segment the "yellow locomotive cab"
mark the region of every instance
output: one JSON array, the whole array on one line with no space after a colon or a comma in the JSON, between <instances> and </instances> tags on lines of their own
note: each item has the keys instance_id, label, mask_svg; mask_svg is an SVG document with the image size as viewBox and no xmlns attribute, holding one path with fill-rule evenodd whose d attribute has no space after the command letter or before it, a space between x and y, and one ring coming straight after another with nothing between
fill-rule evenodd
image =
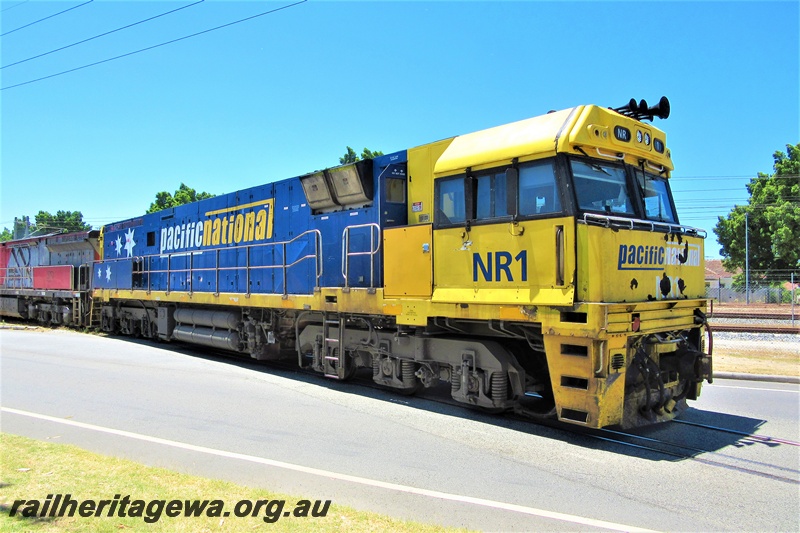
<instances>
[{"instance_id":1,"label":"yellow locomotive cab","mask_svg":"<svg viewBox=\"0 0 800 533\"><path fill-rule=\"evenodd\" d=\"M642 122L638 104L633 111L581 106L453 139L434 167L437 209L433 235L436 253L431 304L457 304L474 313L462 312L459 316L500 321L511 316L507 308L518 305L524 318L540 326L541 345L527 340L540 367L547 366L555 410L561 420L597 427L612 425L629 426L672 418L685 404L685 398L696 399L702 379L710 377L710 357L703 354L704 291L703 232L679 225L667 181L672 164L664 133ZM656 115L669 113L665 100L650 110ZM543 385L534 379L534 393Z\"/></svg>"}]
</instances>

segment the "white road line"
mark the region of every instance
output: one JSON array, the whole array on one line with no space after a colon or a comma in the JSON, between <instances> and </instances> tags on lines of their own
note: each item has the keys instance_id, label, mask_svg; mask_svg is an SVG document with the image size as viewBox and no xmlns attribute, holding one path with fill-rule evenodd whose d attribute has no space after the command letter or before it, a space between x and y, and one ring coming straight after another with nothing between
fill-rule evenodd
<instances>
[{"instance_id":1,"label":"white road line","mask_svg":"<svg viewBox=\"0 0 800 533\"><path fill-rule=\"evenodd\" d=\"M777 389L769 388L747 387L742 386L720 385L714 384L709 387L718 388L723 388L740 389L747 390L766 391L775 392L796 393L800 393L800 389L795 390Z\"/></svg>"},{"instance_id":2,"label":"white road line","mask_svg":"<svg viewBox=\"0 0 800 533\"><path fill-rule=\"evenodd\" d=\"M0 411L80 428L202 453L250 462L363 485L446 500L471 504L572 523L584 526L588 526L617 531L640 532L650 532L651 530L610 522L544 510L502 502L424 489L338 473L270 459L199 446L137 433L94 425L6 407L0 407Z\"/></svg>"}]
</instances>

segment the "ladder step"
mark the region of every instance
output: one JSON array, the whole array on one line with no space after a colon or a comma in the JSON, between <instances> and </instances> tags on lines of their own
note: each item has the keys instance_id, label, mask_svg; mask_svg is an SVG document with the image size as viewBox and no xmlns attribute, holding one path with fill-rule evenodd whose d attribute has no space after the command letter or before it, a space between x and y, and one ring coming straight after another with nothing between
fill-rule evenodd
<instances>
[{"instance_id":1,"label":"ladder step","mask_svg":"<svg viewBox=\"0 0 800 533\"><path fill-rule=\"evenodd\" d=\"M339 376L336 374L324 374L324 377L330 378L339 379Z\"/></svg>"},{"instance_id":2,"label":"ladder step","mask_svg":"<svg viewBox=\"0 0 800 533\"><path fill-rule=\"evenodd\" d=\"M339 341L339 339L335 338L325 338L325 341L328 342L333 342L338 343Z\"/></svg>"},{"instance_id":3,"label":"ladder step","mask_svg":"<svg viewBox=\"0 0 800 533\"><path fill-rule=\"evenodd\" d=\"M324 359L330 361L334 361L338 362L339 360L338 356L325 356Z\"/></svg>"}]
</instances>

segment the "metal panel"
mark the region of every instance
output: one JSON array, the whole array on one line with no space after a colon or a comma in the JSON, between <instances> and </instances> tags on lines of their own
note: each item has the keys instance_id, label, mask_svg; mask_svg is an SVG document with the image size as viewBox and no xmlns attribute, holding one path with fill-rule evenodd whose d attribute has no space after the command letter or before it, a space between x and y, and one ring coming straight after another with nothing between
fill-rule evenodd
<instances>
[{"instance_id":1,"label":"metal panel","mask_svg":"<svg viewBox=\"0 0 800 533\"><path fill-rule=\"evenodd\" d=\"M577 225L579 297L582 301L629 302L660 300L680 300L705 297L704 241L698 237L670 235L664 232L623 229L612 231L602 227L581 224Z\"/></svg>"},{"instance_id":2,"label":"metal panel","mask_svg":"<svg viewBox=\"0 0 800 533\"><path fill-rule=\"evenodd\" d=\"M312 294L316 284L315 267L314 262L308 259L300 259L314 253L313 240L310 235L301 237L302 234L310 229L312 217L302 186L297 179L288 180L287 189L287 195L284 200L283 208L287 216L286 240L290 241L286 246L286 255L285 259L287 267L286 275L288 284L287 292L291 294Z\"/></svg>"},{"instance_id":3,"label":"metal panel","mask_svg":"<svg viewBox=\"0 0 800 533\"><path fill-rule=\"evenodd\" d=\"M342 220L343 216L343 212L337 212L320 215L313 218L313 226L320 231L322 236L323 275L320 282L321 286L326 287L340 287L344 285L344 281L341 272L342 233L344 226Z\"/></svg>"},{"instance_id":4,"label":"metal panel","mask_svg":"<svg viewBox=\"0 0 800 533\"><path fill-rule=\"evenodd\" d=\"M433 266L432 231L432 225L413 226L385 229L383 233L384 250L384 296L389 297L401 297L405 296L420 297L430 297L432 289L432 270Z\"/></svg>"},{"instance_id":5,"label":"metal panel","mask_svg":"<svg viewBox=\"0 0 800 533\"><path fill-rule=\"evenodd\" d=\"M52 289L71 290L73 287L73 267L69 265L58 266L40 267L33 268L33 288L38 289Z\"/></svg>"},{"instance_id":6,"label":"metal panel","mask_svg":"<svg viewBox=\"0 0 800 533\"><path fill-rule=\"evenodd\" d=\"M355 163L329 169L326 171L330 182L332 191L337 203L342 206L351 205L363 205L371 201L373 196L373 167L372 160L363 160Z\"/></svg>"},{"instance_id":7,"label":"metal panel","mask_svg":"<svg viewBox=\"0 0 800 533\"><path fill-rule=\"evenodd\" d=\"M0 297L0 316L9 316L19 318L24 318L25 307L23 300L15 297Z\"/></svg>"},{"instance_id":8,"label":"metal panel","mask_svg":"<svg viewBox=\"0 0 800 533\"><path fill-rule=\"evenodd\" d=\"M433 222L433 205L434 199L433 170L437 160L453 140L452 138L421 146L408 150L408 194L407 219L409 224L425 224Z\"/></svg>"},{"instance_id":9,"label":"metal panel","mask_svg":"<svg viewBox=\"0 0 800 533\"><path fill-rule=\"evenodd\" d=\"M468 233L462 228L441 229L434 232L434 249L439 250L434 268L435 285L432 298L434 302L515 304L522 305L572 305L574 294L575 248L574 219L567 217L512 223L510 222L473 226ZM563 248L558 247L558 233L561 232ZM563 273L563 285L558 278L558 272Z\"/></svg>"},{"instance_id":10,"label":"metal panel","mask_svg":"<svg viewBox=\"0 0 800 533\"><path fill-rule=\"evenodd\" d=\"M253 244L246 250L243 258L244 264L250 266L249 276L246 283L251 293L274 293L274 277L277 269L264 267L274 267L275 246L257 244ZM248 202L255 202L263 198L275 198L273 184L267 184L249 190ZM275 240L273 227L273 241Z\"/></svg>"},{"instance_id":11,"label":"metal panel","mask_svg":"<svg viewBox=\"0 0 800 533\"><path fill-rule=\"evenodd\" d=\"M119 261L110 261L95 263L93 270L93 280L92 284L93 288L110 289L132 289L132 284L133 260L121 260Z\"/></svg>"},{"instance_id":12,"label":"metal panel","mask_svg":"<svg viewBox=\"0 0 800 533\"><path fill-rule=\"evenodd\" d=\"M318 210L335 207L337 203L334 199L328 184L324 171L320 171L300 177L300 180L309 204L312 208Z\"/></svg>"},{"instance_id":13,"label":"metal panel","mask_svg":"<svg viewBox=\"0 0 800 533\"><path fill-rule=\"evenodd\" d=\"M7 287L9 279L8 277L9 271L8 271L10 255L10 249L4 244L0 242L0 287L4 288Z\"/></svg>"},{"instance_id":14,"label":"metal panel","mask_svg":"<svg viewBox=\"0 0 800 533\"><path fill-rule=\"evenodd\" d=\"M375 200L379 205L381 227L403 226L408 224L408 215L407 211L408 201L407 158L407 151L401 151L378 157L373 160L373 171L376 189L378 193ZM389 185L402 184L405 193L402 198L398 198L396 187Z\"/></svg>"},{"instance_id":15,"label":"metal panel","mask_svg":"<svg viewBox=\"0 0 800 533\"><path fill-rule=\"evenodd\" d=\"M360 209L348 213L348 217L342 221L345 225L342 234L342 262L340 269L346 287L369 287L374 288L382 285L382 278L380 274L380 254L382 246L381 231L375 220L377 209Z\"/></svg>"},{"instance_id":16,"label":"metal panel","mask_svg":"<svg viewBox=\"0 0 800 533\"><path fill-rule=\"evenodd\" d=\"M673 167L669 150L665 149L663 153L656 152L652 148L651 139L657 138L664 142L666 138L664 132L654 127L607 109L595 106L585 106L568 134L563 136L560 143L559 150L564 151L572 151L569 147L578 145L591 155L606 158L612 158L622 150L630 154L629 162L635 164L643 158L672 171ZM615 137L614 130L615 126L623 126L631 132L632 138L626 142L621 142Z\"/></svg>"}]
</instances>

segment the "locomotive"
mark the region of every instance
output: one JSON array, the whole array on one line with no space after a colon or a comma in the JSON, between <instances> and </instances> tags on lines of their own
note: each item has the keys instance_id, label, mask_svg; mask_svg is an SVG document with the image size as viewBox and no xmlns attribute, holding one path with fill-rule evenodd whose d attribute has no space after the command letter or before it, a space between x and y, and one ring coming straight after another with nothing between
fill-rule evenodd
<instances>
[{"instance_id":1,"label":"locomotive","mask_svg":"<svg viewBox=\"0 0 800 533\"><path fill-rule=\"evenodd\" d=\"M634 100L616 109L584 105L262 185L106 225L96 234L68 237L82 243L87 254L96 244L97 258L74 266L73 297L36 295L36 267L26 290L11 286L21 280L8 261L20 242L3 244L2 314L49 322L97 326L106 332L203 345L263 360L287 359L336 381L371 372L375 383L408 394L433 386L449 387L453 400L494 412L509 411L591 427L629 427L673 419L700 393L703 381L712 382L711 354L706 352L703 230L680 224L668 181L673 164L664 132L651 125L654 119L669 116L669 101L664 97L655 107Z\"/></svg>"},{"instance_id":2,"label":"locomotive","mask_svg":"<svg viewBox=\"0 0 800 533\"><path fill-rule=\"evenodd\" d=\"M89 320L89 310L91 283L91 263L100 259L99 230L63 234L55 233L28 237L0 243L0 316L34 320L44 324L70 326L84 326Z\"/></svg>"}]
</instances>

